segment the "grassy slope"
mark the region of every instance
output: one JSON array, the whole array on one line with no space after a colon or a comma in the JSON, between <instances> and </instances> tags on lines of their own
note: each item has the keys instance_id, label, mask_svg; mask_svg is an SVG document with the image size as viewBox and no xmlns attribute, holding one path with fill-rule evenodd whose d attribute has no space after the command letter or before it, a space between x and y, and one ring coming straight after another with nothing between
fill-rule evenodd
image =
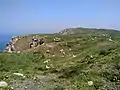
<instances>
[{"instance_id":1,"label":"grassy slope","mask_svg":"<svg viewBox=\"0 0 120 90\"><path fill-rule=\"evenodd\" d=\"M104 35L96 33L98 34L84 35L85 34L66 35L64 36L52 34L54 35L38 35L38 37L40 37L45 36L45 37L47 44L35 48L30 50L28 47L27 41L29 41L32 35L22 38L16 45L16 46L21 48L26 51L19 54L15 54L1 53L0 56L0 79L2 80L6 80L9 84L14 86L12 81L10 80L21 80L19 77L15 78L11 73L18 72L22 73L26 75L28 79L35 77L38 79L35 79L36 83L41 82L42 84L37 90L62 90L66 89L71 90L99 90L97 89L104 90L119 90L120 88L120 38L118 31L117 33L113 31L111 32L114 34L107 33L110 31L105 31L104 34L109 34L106 36L102 36ZM58 37L62 39L61 40L60 42L54 42L52 41L54 37ZM93 81L94 84L91 86L87 85L88 81ZM45 51L49 49L47 45L51 45L50 53L45 53L47 52ZM65 55L64 55L59 51L64 48ZM46 64L43 62L49 59L50 59L50 60L51 61ZM51 67L49 68L51 69L45 69L46 65ZM32 89L27 89L30 90L36 90L34 86L34 88ZM111 37L112 41L107 40ZM77 57L73 57L74 54ZM68 50L71 48L71 51ZM45 76L45 78L41 77ZM55 55L54 57L52 56ZM8 76L7 78L5 77ZM21 84L23 83L22 81ZM20 89L23 90L25 89Z\"/></svg>"}]
</instances>

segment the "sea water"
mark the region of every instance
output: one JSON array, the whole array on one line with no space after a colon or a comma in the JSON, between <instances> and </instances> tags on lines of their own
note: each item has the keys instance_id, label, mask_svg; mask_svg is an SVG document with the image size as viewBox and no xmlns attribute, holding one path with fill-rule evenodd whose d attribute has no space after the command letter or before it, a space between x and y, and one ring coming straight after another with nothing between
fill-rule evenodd
<instances>
[{"instance_id":1,"label":"sea water","mask_svg":"<svg viewBox=\"0 0 120 90\"><path fill-rule=\"evenodd\" d=\"M5 46L10 40L12 36L10 35L0 35L0 52L2 52L4 50Z\"/></svg>"}]
</instances>

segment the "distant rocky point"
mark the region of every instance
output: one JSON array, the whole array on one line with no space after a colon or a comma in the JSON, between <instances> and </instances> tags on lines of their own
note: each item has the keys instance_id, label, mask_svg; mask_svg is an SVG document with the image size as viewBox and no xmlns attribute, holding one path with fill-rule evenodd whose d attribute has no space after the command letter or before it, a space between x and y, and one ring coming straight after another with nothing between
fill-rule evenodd
<instances>
[{"instance_id":1,"label":"distant rocky point","mask_svg":"<svg viewBox=\"0 0 120 90\"><path fill-rule=\"evenodd\" d=\"M118 30L108 29L103 29L89 28L85 28L79 27L77 28L71 28L65 29L59 32L59 34L63 35L67 35L80 34L95 34L100 35L98 34L109 33L107 34L114 33L118 33L119 31Z\"/></svg>"}]
</instances>

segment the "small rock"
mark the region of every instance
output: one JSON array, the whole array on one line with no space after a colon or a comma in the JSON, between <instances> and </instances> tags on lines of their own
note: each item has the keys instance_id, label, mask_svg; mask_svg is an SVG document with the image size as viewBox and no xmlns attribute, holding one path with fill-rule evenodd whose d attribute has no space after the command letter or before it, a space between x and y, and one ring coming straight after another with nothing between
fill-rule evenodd
<instances>
[{"instance_id":1,"label":"small rock","mask_svg":"<svg viewBox=\"0 0 120 90\"><path fill-rule=\"evenodd\" d=\"M21 51L16 52L19 54L20 52Z\"/></svg>"},{"instance_id":2,"label":"small rock","mask_svg":"<svg viewBox=\"0 0 120 90\"><path fill-rule=\"evenodd\" d=\"M49 69L50 67L49 68L46 64L46 69Z\"/></svg>"},{"instance_id":3,"label":"small rock","mask_svg":"<svg viewBox=\"0 0 120 90\"><path fill-rule=\"evenodd\" d=\"M47 63L51 60L49 59L45 61L43 62L46 63Z\"/></svg>"},{"instance_id":4,"label":"small rock","mask_svg":"<svg viewBox=\"0 0 120 90\"><path fill-rule=\"evenodd\" d=\"M47 53L51 52L49 51L51 50L46 50Z\"/></svg>"},{"instance_id":5,"label":"small rock","mask_svg":"<svg viewBox=\"0 0 120 90\"><path fill-rule=\"evenodd\" d=\"M109 41L113 41L110 37Z\"/></svg>"},{"instance_id":6,"label":"small rock","mask_svg":"<svg viewBox=\"0 0 120 90\"><path fill-rule=\"evenodd\" d=\"M65 52L61 52L64 54L65 56Z\"/></svg>"},{"instance_id":7,"label":"small rock","mask_svg":"<svg viewBox=\"0 0 120 90\"><path fill-rule=\"evenodd\" d=\"M93 57L91 54L90 58L92 59Z\"/></svg>"},{"instance_id":8,"label":"small rock","mask_svg":"<svg viewBox=\"0 0 120 90\"><path fill-rule=\"evenodd\" d=\"M105 34L102 35L105 36Z\"/></svg>"},{"instance_id":9,"label":"small rock","mask_svg":"<svg viewBox=\"0 0 120 90\"><path fill-rule=\"evenodd\" d=\"M71 49L70 47L69 51L73 50Z\"/></svg>"},{"instance_id":10,"label":"small rock","mask_svg":"<svg viewBox=\"0 0 120 90\"><path fill-rule=\"evenodd\" d=\"M55 55L52 56L55 57Z\"/></svg>"},{"instance_id":11,"label":"small rock","mask_svg":"<svg viewBox=\"0 0 120 90\"><path fill-rule=\"evenodd\" d=\"M33 79L36 80L38 78L34 77Z\"/></svg>"},{"instance_id":12,"label":"small rock","mask_svg":"<svg viewBox=\"0 0 120 90\"><path fill-rule=\"evenodd\" d=\"M55 41L53 42L57 42L61 41L61 38L54 37L56 38L52 39Z\"/></svg>"},{"instance_id":13,"label":"small rock","mask_svg":"<svg viewBox=\"0 0 120 90\"><path fill-rule=\"evenodd\" d=\"M73 57L76 57L76 55L73 55Z\"/></svg>"},{"instance_id":14,"label":"small rock","mask_svg":"<svg viewBox=\"0 0 120 90\"><path fill-rule=\"evenodd\" d=\"M48 61L44 61L44 63L48 63Z\"/></svg>"},{"instance_id":15,"label":"small rock","mask_svg":"<svg viewBox=\"0 0 120 90\"><path fill-rule=\"evenodd\" d=\"M26 78L26 76L23 76L23 78Z\"/></svg>"},{"instance_id":16,"label":"small rock","mask_svg":"<svg viewBox=\"0 0 120 90\"><path fill-rule=\"evenodd\" d=\"M14 90L14 87L11 87L12 90Z\"/></svg>"},{"instance_id":17,"label":"small rock","mask_svg":"<svg viewBox=\"0 0 120 90\"><path fill-rule=\"evenodd\" d=\"M63 52L65 50L61 49L60 52Z\"/></svg>"},{"instance_id":18,"label":"small rock","mask_svg":"<svg viewBox=\"0 0 120 90\"><path fill-rule=\"evenodd\" d=\"M88 85L91 86L93 85L93 81L88 81Z\"/></svg>"},{"instance_id":19,"label":"small rock","mask_svg":"<svg viewBox=\"0 0 120 90\"><path fill-rule=\"evenodd\" d=\"M107 36L107 34L102 34L103 36Z\"/></svg>"},{"instance_id":20,"label":"small rock","mask_svg":"<svg viewBox=\"0 0 120 90\"><path fill-rule=\"evenodd\" d=\"M94 39L95 38L91 38L92 42Z\"/></svg>"},{"instance_id":21,"label":"small rock","mask_svg":"<svg viewBox=\"0 0 120 90\"><path fill-rule=\"evenodd\" d=\"M24 87L26 89L29 87Z\"/></svg>"},{"instance_id":22,"label":"small rock","mask_svg":"<svg viewBox=\"0 0 120 90\"><path fill-rule=\"evenodd\" d=\"M20 73L12 73L15 75L20 76L24 78L26 77L22 74Z\"/></svg>"},{"instance_id":23,"label":"small rock","mask_svg":"<svg viewBox=\"0 0 120 90\"><path fill-rule=\"evenodd\" d=\"M4 81L0 81L0 87L7 87L9 85Z\"/></svg>"},{"instance_id":24,"label":"small rock","mask_svg":"<svg viewBox=\"0 0 120 90\"><path fill-rule=\"evenodd\" d=\"M45 43L41 44L44 45L45 45Z\"/></svg>"}]
</instances>

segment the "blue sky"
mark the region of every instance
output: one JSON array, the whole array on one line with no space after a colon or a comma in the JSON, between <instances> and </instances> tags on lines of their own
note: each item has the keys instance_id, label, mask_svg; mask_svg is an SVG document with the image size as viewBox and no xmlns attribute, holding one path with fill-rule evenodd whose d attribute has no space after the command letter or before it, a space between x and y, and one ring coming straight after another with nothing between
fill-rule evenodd
<instances>
[{"instance_id":1,"label":"blue sky","mask_svg":"<svg viewBox=\"0 0 120 90\"><path fill-rule=\"evenodd\" d=\"M0 33L14 33L18 34L31 33L48 33L57 32L65 28L74 27L79 27L77 26L84 27L103 28L120 29L120 0L0 0Z\"/></svg>"}]
</instances>

